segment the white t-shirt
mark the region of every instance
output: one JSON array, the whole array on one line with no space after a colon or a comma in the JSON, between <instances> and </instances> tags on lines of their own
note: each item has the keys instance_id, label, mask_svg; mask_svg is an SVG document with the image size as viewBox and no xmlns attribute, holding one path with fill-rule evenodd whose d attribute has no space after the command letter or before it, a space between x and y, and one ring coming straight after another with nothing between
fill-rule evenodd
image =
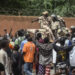
<instances>
[{"instance_id":1,"label":"white t-shirt","mask_svg":"<svg viewBox=\"0 0 75 75\"><path fill-rule=\"evenodd\" d=\"M53 63L56 63L56 59L57 55L56 51L53 49ZM61 46L60 43L56 43L57 46Z\"/></svg>"},{"instance_id":2,"label":"white t-shirt","mask_svg":"<svg viewBox=\"0 0 75 75\"><path fill-rule=\"evenodd\" d=\"M7 66L9 66L7 53L2 49L0 51L0 63L4 65L5 69L5 71L6 75L9 75L9 67Z\"/></svg>"},{"instance_id":3,"label":"white t-shirt","mask_svg":"<svg viewBox=\"0 0 75 75\"><path fill-rule=\"evenodd\" d=\"M75 67L75 45L69 53L70 65L74 67Z\"/></svg>"}]
</instances>

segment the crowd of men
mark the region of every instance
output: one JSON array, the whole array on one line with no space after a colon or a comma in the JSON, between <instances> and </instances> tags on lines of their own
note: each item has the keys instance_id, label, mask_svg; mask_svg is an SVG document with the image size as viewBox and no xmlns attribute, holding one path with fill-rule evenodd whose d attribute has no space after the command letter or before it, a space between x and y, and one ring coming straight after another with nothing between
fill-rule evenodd
<instances>
[{"instance_id":1,"label":"crowd of men","mask_svg":"<svg viewBox=\"0 0 75 75\"><path fill-rule=\"evenodd\" d=\"M41 24L41 28L46 29L47 29L47 36L43 37L42 33L41 33L37 30L34 35L32 35L28 32L22 29L17 31L15 34L15 36L12 36L11 33L12 29L9 34L7 31L7 29L4 30L5 33L4 36L0 36L0 75L32 75L33 71L35 70L36 75L70 75L75 75L75 26L71 26L71 28L67 30L64 20L60 18L55 15L52 15L50 19L48 16L48 12L46 11L47 12L43 12L43 16L42 16L37 19L32 21L32 22L37 21ZM55 72L52 74L51 72L52 69Z\"/></svg>"}]
</instances>

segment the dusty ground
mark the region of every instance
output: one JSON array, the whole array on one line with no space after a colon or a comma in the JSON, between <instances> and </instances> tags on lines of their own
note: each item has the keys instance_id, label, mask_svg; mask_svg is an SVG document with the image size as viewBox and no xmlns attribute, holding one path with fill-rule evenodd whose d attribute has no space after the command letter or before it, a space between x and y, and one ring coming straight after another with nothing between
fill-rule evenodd
<instances>
[{"instance_id":1,"label":"dusty ground","mask_svg":"<svg viewBox=\"0 0 75 75\"><path fill-rule=\"evenodd\" d=\"M34 19L38 17L28 16L0 16L0 34L3 35L4 33L3 29L4 31L4 29L8 29L8 33L12 27L13 31L12 33L14 34L17 30L24 28L22 29L28 29L26 28L30 29L28 28L32 29L36 29L40 28L40 26L38 22L32 23L30 22ZM64 18L65 21L68 27L72 26L70 25L75 25L75 18Z\"/></svg>"}]
</instances>

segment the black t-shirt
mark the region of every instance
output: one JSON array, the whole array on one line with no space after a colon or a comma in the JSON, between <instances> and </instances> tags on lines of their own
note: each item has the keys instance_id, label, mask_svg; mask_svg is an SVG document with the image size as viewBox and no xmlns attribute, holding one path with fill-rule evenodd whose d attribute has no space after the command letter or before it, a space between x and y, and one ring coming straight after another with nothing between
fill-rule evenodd
<instances>
[{"instance_id":1,"label":"black t-shirt","mask_svg":"<svg viewBox=\"0 0 75 75\"><path fill-rule=\"evenodd\" d=\"M62 59L60 60L65 61L67 61L68 55L66 54L68 54L71 49L72 51L72 47L74 46L64 46L66 47L62 46L58 46L55 44L53 44L53 47L57 53L57 57L59 55L61 55Z\"/></svg>"}]
</instances>

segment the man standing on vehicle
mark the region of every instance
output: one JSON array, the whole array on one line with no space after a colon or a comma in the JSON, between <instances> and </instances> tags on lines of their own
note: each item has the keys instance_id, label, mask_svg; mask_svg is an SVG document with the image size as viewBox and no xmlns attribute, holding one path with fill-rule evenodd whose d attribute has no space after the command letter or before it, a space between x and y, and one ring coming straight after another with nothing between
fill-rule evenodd
<instances>
[{"instance_id":1,"label":"man standing on vehicle","mask_svg":"<svg viewBox=\"0 0 75 75\"><path fill-rule=\"evenodd\" d=\"M49 34L51 40L54 40L55 39L51 29L51 17L48 16L48 11L46 11L41 14L43 15L32 21L33 22L38 21L40 23L41 29L45 29Z\"/></svg>"}]
</instances>

